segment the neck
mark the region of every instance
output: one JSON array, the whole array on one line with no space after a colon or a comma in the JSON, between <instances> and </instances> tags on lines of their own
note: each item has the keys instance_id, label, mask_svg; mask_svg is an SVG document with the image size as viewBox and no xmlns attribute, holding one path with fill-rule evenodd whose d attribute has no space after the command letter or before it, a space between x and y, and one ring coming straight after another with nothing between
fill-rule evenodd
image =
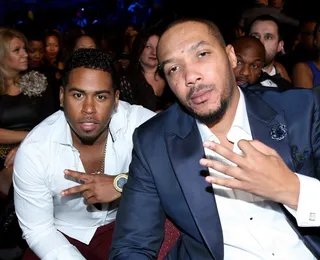
<instances>
[{"instance_id":1,"label":"neck","mask_svg":"<svg viewBox=\"0 0 320 260\"><path fill-rule=\"evenodd\" d=\"M71 136L72 134L73 145L79 150L87 150L92 149L94 150L98 148L98 147L105 146L108 136L109 131L109 127L106 127L105 131L104 131L99 135L97 139L92 142L86 142L83 140L79 138L80 137L73 132L75 131L72 131Z\"/></svg>"},{"instance_id":2,"label":"neck","mask_svg":"<svg viewBox=\"0 0 320 260\"><path fill-rule=\"evenodd\" d=\"M14 78L9 78L11 79L6 79L5 82L5 94L15 96L13 95L17 95L21 93L21 89L17 86L16 85L14 81Z\"/></svg>"},{"instance_id":3,"label":"neck","mask_svg":"<svg viewBox=\"0 0 320 260\"><path fill-rule=\"evenodd\" d=\"M47 59L49 63L53 64L56 60L56 57L46 56Z\"/></svg>"},{"instance_id":4,"label":"neck","mask_svg":"<svg viewBox=\"0 0 320 260\"><path fill-rule=\"evenodd\" d=\"M271 63L267 65L262 69L266 70L264 71L267 72L268 74L271 73L272 70L274 65L274 64L273 60Z\"/></svg>"},{"instance_id":5,"label":"neck","mask_svg":"<svg viewBox=\"0 0 320 260\"><path fill-rule=\"evenodd\" d=\"M147 75L155 75L155 73L157 69L157 67L154 67L142 66L144 74Z\"/></svg>"},{"instance_id":6,"label":"neck","mask_svg":"<svg viewBox=\"0 0 320 260\"><path fill-rule=\"evenodd\" d=\"M240 97L240 93L238 87L236 87L233 91L232 97L226 112L222 119L218 122L211 124L207 125L211 132L218 136L222 136L226 137L227 134L231 127L234 120L238 104Z\"/></svg>"}]
</instances>

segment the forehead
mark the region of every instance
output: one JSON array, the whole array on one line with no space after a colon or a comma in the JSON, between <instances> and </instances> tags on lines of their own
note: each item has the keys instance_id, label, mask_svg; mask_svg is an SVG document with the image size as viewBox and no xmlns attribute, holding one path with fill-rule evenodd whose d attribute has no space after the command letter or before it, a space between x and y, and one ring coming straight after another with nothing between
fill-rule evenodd
<instances>
[{"instance_id":1,"label":"forehead","mask_svg":"<svg viewBox=\"0 0 320 260\"><path fill-rule=\"evenodd\" d=\"M87 36L83 36L79 38L77 42L79 43L82 42L94 42L92 38Z\"/></svg>"},{"instance_id":2,"label":"forehead","mask_svg":"<svg viewBox=\"0 0 320 260\"><path fill-rule=\"evenodd\" d=\"M98 85L103 85L107 82L110 82L112 79L111 74L108 72L96 69L91 69L83 67L79 67L79 68L72 69L69 75L69 81L72 82L83 82L83 81L87 82L91 82L95 84L98 83L103 83Z\"/></svg>"},{"instance_id":3,"label":"forehead","mask_svg":"<svg viewBox=\"0 0 320 260\"><path fill-rule=\"evenodd\" d=\"M190 46L199 42L202 41L218 47L217 41L214 36L210 34L209 29L207 25L199 22L186 22L179 24L175 25L164 33L160 39L158 46L158 53L160 61L166 58L171 58L170 55L177 55L184 54Z\"/></svg>"},{"instance_id":4,"label":"forehead","mask_svg":"<svg viewBox=\"0 0 320 260\"><path fill-rule=\"evenodd\" d=\"M250 29L250 33L254 33L267 34L265 33L277 34L278 28L277 24L273 21L269 20L265 21L255 21L252 25Z\"/></svg>"},{"instance_id":5,"label":"forehead","mask_svg":"<svg viewBox=\"0 0 320 260\"><path fill-rule=\"evenodd\" d=\"M264 54L260 49L254 48L241 48L236 51L236 53L237 57L241 57L243 60L250 61L259 60L263 61L265 59L265 55Z\"/></svg>"},{"instance_id":6,"label":"forehead","mask_svg":"<svg viewBox=\"0 0 320 260\"><path fill-rule=\"evenodd\" d=\"M10 48L15 48L17 46L24 45L24 42L18 38L14 37L10 42Z\"/></svg>"},{"instance_id":7,"label":"forehead","mask_svg":"<svg viewBox=\"0 0 320 260\"><path fill-rule=\"evenodd\" d=\"M47 42L58 42L59 41L57 37L53 35L49 36L47 36L46 39Z\"/></svg>"},{"instance_id":8,"label":"forehead","mask_svg":"<svg viewBox=\"0 0 320 260\"><path fill-rule=\"evenodd\" d=\"M42 47L44 46L44 43L41 41L35 40L33 40L29 42L29 48L30 46L35 47L39 47L37 48Z\"/></svg>"},{"instance_id":9,"label":"forehead","mask_svg":"<svg viewBox=\"0 0 320 260\"><path fill-rule=\"evenodd\" d=\"M147 41L147 43L154 43L152 44L156 43L157 44L159 40L159 36L155 35L153 35L149 37Z\"/></svg>"}]
</instances>

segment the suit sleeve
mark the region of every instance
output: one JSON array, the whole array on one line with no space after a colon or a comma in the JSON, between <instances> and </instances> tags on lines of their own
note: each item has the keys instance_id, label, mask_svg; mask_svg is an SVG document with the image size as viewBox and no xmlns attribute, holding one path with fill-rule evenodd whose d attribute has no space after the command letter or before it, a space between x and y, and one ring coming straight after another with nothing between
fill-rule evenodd
<instances>
[{"instance_id":1,"label":"suit sleeve","mask_svg":"<svg viewBox=\"0 0 320 260\"><path fill-rule=\"evenodd\" d=\"M298 205L297 211L285 206L286 208L295 218L299 227L320 227L320 204L318 199L314 199L320 197L320 131L320 89L315 91L313 97L314 99L312 123L312 129L311 134L314 165L314 173L315 175L311 177L303 175L297 173L300 183L300 191Z\"/></svg>"},{"instance_id":2,"label":"suit sleeve","mask_svg":"<svg viewBox=\"0 0 320 260\"><path fill-rule=\"evenodd\" d=\"M109 256L110 260L116 259L120 260L135 259L143 260L144 259L156 259L164 234L164 229L165 215L160 200L151 170L146 161L143 152L143 146L139 140L139 129L134 132L133 139L134 146L132 156L132 161L130 165L128 181L124 188L120 205L118 210L113 240Z\"/></svg>"},{"instance_id":3,"label":"suit sleeve","mask_svg":"<svg viewBox=\"0 0 320 260\"><path fill-rule=\"evenodd\" d=\"M314 156L315 174L317 175L313 176L319 180L320 180L320 87L318 87L313 89L314 91L314 96L313 94L314 99L314 103L313 118L312 133L311 131L312 144L314 153L313 158Z\"/></svg>"}]
</instances>

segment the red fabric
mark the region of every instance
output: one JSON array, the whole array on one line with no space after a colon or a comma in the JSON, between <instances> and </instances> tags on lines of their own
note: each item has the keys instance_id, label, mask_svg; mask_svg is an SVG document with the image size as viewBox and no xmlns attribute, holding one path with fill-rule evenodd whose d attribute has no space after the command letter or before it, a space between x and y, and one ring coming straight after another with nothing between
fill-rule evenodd
<instances>
[{"instance_id":1,"label":"red fabric","mask_svg":"<svg viewBox=\"0 0 320 260\"><path fill-rule=\"evenodd\" d=\"M76 247L87 260L98 260L107 259L112 240L112 237L114 229L114 222L107 225L99 227L96 231L89 245L83 243L64 234L63 234L68 240L72 244ZM23 256L23 260L39 260L39 258L33 253L31 249L28 248Z\"/></svg>"},{"instance_id":2,"label":"red fabric","mask_svg":"<svg viewBox=\"0 0 320 260\"><path fill-rule=\"evenodd\" d=\"M171 221L167 219L165 223L165 233L163 242L159 252L158 259L159 260L160 260L164 259L174 245L177 239L179 238L180 234L179 230L177 229Z\"/></svg>"}]
</instances>

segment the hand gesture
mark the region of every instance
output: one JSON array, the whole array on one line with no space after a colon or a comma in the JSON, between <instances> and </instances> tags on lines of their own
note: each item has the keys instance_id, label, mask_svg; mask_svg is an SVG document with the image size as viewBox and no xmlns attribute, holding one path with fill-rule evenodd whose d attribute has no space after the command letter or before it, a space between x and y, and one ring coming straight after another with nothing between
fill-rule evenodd
<instances>
[{"instance_id":1,"label":"hand gesture","mask_svg":"<svg viewBox=\"0 0 320 260\"><path fill-rule=\"evenodd\" d=\"M300 187L299 179L287 166L277 152L273 149L256 140L252 141L240 140L238 144L244 155L240 155L221 145L210 141L205 141L204 147L212 150L237 165L236 166L223 163L215 160L205 159L200 159L200 164L214 169L233 178L223 178L207 176L206 181L210 183L215 184L234 189L242 190L286 205L294 209L297 209Z\"/></svg>"},{"instance_id":2,"label":"hand gesture","mask_svg":"<svg viewBox=\"0 0 320 260\"><path fill-rule=\"evenodd\" d=\"M69 170L65 170L64 173L68 176L75 178L76 180L80 180L83 184L61 191L61 196L66 196L77 193L81 192L83 197L87 202L89 204L102 203L106 203L111 202L121 197L121 193L120 193L114 189L113 182L115 176L111 176L104 174L88 174L82 173L75 171Z\"/></svg>"}]
</instances>

